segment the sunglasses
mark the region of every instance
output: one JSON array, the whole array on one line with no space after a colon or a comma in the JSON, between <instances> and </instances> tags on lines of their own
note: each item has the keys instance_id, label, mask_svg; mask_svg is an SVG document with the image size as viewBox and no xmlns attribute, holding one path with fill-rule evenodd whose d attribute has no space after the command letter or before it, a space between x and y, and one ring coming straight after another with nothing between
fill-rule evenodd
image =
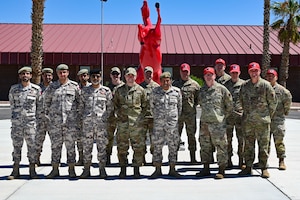
<instances>
[{"instance_id":1,"label":"sunglasses","mask_svg":"<svg viewBox=\"0 0 300 200\"><path fill-rule=\"evenodd\" d=\"M119 73L117 72L113 72L110 74L115 75L119 75Z\"/></svg>"}]
</instances>

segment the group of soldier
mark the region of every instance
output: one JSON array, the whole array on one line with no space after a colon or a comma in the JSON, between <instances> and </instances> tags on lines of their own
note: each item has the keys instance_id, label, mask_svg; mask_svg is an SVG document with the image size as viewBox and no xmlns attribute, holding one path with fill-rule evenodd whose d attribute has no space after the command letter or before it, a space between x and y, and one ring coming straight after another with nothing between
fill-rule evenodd
<instances>
[{"instance_id":1,"label":"group of soldier","mask_svg":"<svg viewBox=\"0 0 300 200\"><path fill-rule=\"evenodd\" d=\"M203 72L204 83L202 87L190 77L191 69L189 64L183 63L180 67L180 79L172 81L170 72L163 72L160 77L160 85L152 80L153 70L151 66L146 67L144 71L144 81L140 84L136 83L137 74L135 69L130 67L124 71L125 83L121 79L121 70L117 67L112 68L110 74L111 81L107 86L101 85L101 71L97 69L91 70L83 69L78 72L79 84L69 79L69 67L65 64L58 65L56 71L59 80L53 81L53 71L50 67L42 69L42 81L40 86L31 83L32 71L31 67L23 67L18 71L20 83L12 86L9 92L9 98L12 114L11 120L12 124L11 135L13 146L13 170L8 179L14 179L20 177L19 166L21 159L21 150L25 139L28 151L27 156L29 160L29 172L30 178L39 178L34 168L40 164L40 156L47 131L51 142L51 158L52 170L45 178L54 178L60 176L59 169L63 144L65 144L67 155L68 172L71 178L76 178L75 165L84 165L83 171L79 178L87 178L91 175L92 153L94 142L97 147L97 158L99 162L99 178L107 178L106 165L110 163L114 138L117 144L117 155L120 167L119 178L127 177L128 153L130 145L133 151L132 165L134 170L133 178L140 178L140 167L146 163L145 156L147 152L147 137L150 137L150 151L152 155L152 163L155 170L149 178L154 179L162 176L163 145L167 145L169 150L169 171L168 175L177 178L181 176L175 169L179 147L181 142L181 135L184 125L186 130L191 163L197 163L195 154L196 150L196 106L201 106L200 128L199 137L201 162L204 166L202 170L195 175L199 177L210 176L210 164L214 162L214 152L216 151L217 164L220 167L214 179L223 179L225 175L225 170L234 167L231 158L233 154L232 141L234 130L238 139L239 175L244 176L252 175L252 170L255 157L255 142L258 142L258 164L262 171L261 177L266 178L270 176L267 169L271 138L273 137L279 162L279 170L285 170L285 148L284 143L285 127L284 122L290 108L292 97L289 91L277 83L278 74L275 69L268 69L266 79L260 77L261 71L259 63L253 62L248 65L248 71L250 79L245 81L239 78L241 72L238 64L231 64L229 71L230 75L225 73L226 64L224 60L220 58L215 61L215 67L206 67ZM75 145L77 145L79 159L76 163L76 156Z\"/></svg>"}]
</instances>

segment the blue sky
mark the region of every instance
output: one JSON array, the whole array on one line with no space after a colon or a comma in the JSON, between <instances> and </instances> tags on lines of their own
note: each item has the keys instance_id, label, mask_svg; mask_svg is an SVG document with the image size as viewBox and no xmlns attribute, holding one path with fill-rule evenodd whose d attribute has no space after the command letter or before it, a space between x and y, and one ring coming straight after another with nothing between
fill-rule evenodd
<instances>
[{"instance_id":1,"label":"blue sky","mask_svg":"<svg viewBox=\"0 0 300 200\"><path fill-rule=\"evenodd\" d=\"M162 24L182 24L235 25L263 25L263 0L147 0L150 7L150 16L152 23L156 23L156 17L155 2L160 2L162 19ZM44 23L72 23L101 24L101 0L46 0L45 4ZM140 9L144 0L109 0L103 3L103 23L108 24L138 24L142 22ZM31 23L31 12L32 0L1 0L0 23ZM275 20L271 15L271 22Z\"/></svg>"}]
</instances>

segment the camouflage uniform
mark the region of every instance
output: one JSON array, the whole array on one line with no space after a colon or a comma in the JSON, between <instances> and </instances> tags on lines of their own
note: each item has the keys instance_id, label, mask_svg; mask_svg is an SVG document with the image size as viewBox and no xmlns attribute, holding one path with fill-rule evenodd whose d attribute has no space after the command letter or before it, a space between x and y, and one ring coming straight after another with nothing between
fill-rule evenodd
<instances>
[{"instance_id":1,"label":"camouflage uniform","mask_svg":"<svg viewBox=\"0 0 300 200\"><path fill-rule=\"evenodd\" d=\"M60 163L62 147L64 142L67 150L67 163L75 163L75 148L76 134L78 134L79 128L78 108L79 100L79 90L78 83L68 80L65 84L61 85L59 81L56 81L49 85L49 86L45 92L44 102L45 110L45 114L50 120L50 129L49 134L51 142L52 158L52 164Z\"/></svg>"},{"instance_id":2,"label":"camouflage uniform","mask_svg":"<svg viewBox=\"0 0 300 200\"><path fill-rule=\"evenodd\" d=\"M80 101L79 111L81 118L83 136L81 140L83 144L84 159L84 163L91 163L92 159L92 152L94 140L95 139L97 144L98 156L97 156L99 163L105 165L106 161L106 146L108 142L107 137L106 127L107 119L110 114L112 110L112 94L109 88L105 86L101 86L95 89L91 84L91 86L82 88L81 92Z\"/></svg>"},{"instance_id":3,"label":"camouflage uniform","mask_svg":"<svg viewBox=\"0 0 300 200\"><path fill-rule=\"evenodd\" d=\"M145 114L146 102L146 95L143 88L136 83L131 87L125 84L117 88L113 98L114 108L116 116L118 129L116 134L118 155L119 163L121 167L125 167L128 163L127 158L129 146L129 141L132 146L134 152L133 157L133 161L132 166L137 167L141 166L143 162L144 149L145 143L145 138L143 134L143 122Z\"/></svg>"},{"instance_id":4,"label":"camouflage uniform","mask_svg":"<svg viewBox=\"0 0 300 200\"><path fill-rule=\"evenodd\" d=\"M227 81L231 79L231 76L224 72L224 75L220 76L221 77L216 77L216 81L221 84L224 85Z\"/></svg>"},{"instance_id":5,"label":"camouflage uniform","mask_svg":"<svg viewBox=\"0 0 300 200\"><path fill-rule=\"evenodd\" d=\"M226 123L226 118L231 113L233 108L232 101L232 97L230 93L226 88L226 87L214 81L214 84L208 88L206 84L200 89L199 96L199 104L202 110L200 120L200 132L199 139L201 150L200 148L201 163L208 164L212 162L212 157L213 147L216 147L217 155L218 165L222 167L227 166L228 157L227 148Z\"/></svg>"},{"instance_id":6,"label":"camouflage uniform","mask_svg":"<svg viewBox=\"0 0 300 200\"><path fill-rule=\"evenodd\" d=\"M36 114L38 110L38 103L40 99L41 92L41 88L37 85L30 83L30 85L26 87L23 87L22 84L16 84L11 87L9 93L9 99L11 107L11 121L12 125L11 130L11 136L13 144L13 151L12 156L15 164L19 164L21 160L21 154L24 138L27 144L27 156L30 163L36 163L36 149L35 145L36 129Z\"/></svg>"},{"instance_id":7,"label":"camouflage uniform","mask_svg":"<svg viewBox=\"0 0 300 200\"><path fill-rule=\"evenodd\" d=\"M160 86L159 85L159 84L152 80L151 80L149 84L148 85L145 81L140 84L145 90L147 97L147 112L146 112L144 121L143 128L145 140L147 140L147 133L149 133L150 143L150 152L153 153L153 145L151 140L151 136L153 132L153 117L150 108L150 104L149 99L150 101L150 95L153 89ZM146 154L147 152L146 143L144 149Z\"/></svg>"},{"instance_id":8,"label":"camouflage uniform","mask_svg":"<svg viewBox=\"0 0 300 200\"><path fill-rule=\"evenodd\" d=\"M229 116L226 121L227 128L226 129L228 145L228 159L230 159L233 155L232 140L234 127L235 129L236 135L238 142L238 149L237 153L241 162L243 162L244 142L244 136L242 130L242 124L241 126L242 120L243 108L242 108L239 97L241 86L245 81L241 79L238 79L237 82L232 82L232 80L227 81L224 86L229 90L232 96L233 100L233 110L231 114Z\"/></svg>"},{"instance_id":9,"label":"camouflage uniform","mask_svg":"<svg viewBox=\"0 0 300 200\"><path fill-rule=\"evenodd\" d=\"M277 156L279 158L286 158L284 141L285 131L285 115L288 115L290 109L292 98L290 91L285 88L277 83L273 86L273 87L275 91L277 99L277 105L276 110L273 117L271 121L271 127L270 125L271 132L270 132L273 137L275 145ZM270 153L270 142L268 152Z\"/></svg>"},{"instance_id":10,"label":"camouflage uniform","mask_svg":"<svg viewBox=\"0 0 300 200\"><path fill-rule=\"evenodd\" d=\"M186 130L188 138L189 150L189 151L194 152L196 151L196 141L195 136L197 124L196 126L196 107L198 103L198 95L200 88L199 84L195 81L193 79L189 78L187 81L179 80L174 81L172 85L181 89L182 95L182 112L179 118L178 124L178 128L180 136L180 138L182 133L184 122L185 124Z\"/></svg>"},{"instance_id":11,"label":"camouflage uniform","mask_svg":"<svg viewBox=\"0 0 300 200\"><path fill-rule=\"evenodd\" d=\"M154 88L151 94L150 99L150 104L153 115L154 125L152 138L153 146L154 146L153 153L153 165L161 164L163 159L162 150L164 144L167 143L169 151L168 159L170 164L175 164L177 161L177 152L180 140L180 137L178 131L178 120L182 110L182 97L180 89L172 85L168 91L163 91L162 87L158 87Z\"/></svg>"},{"instance_id":12,"label":"camouflage uniform","mask_svg":"<svg viewBox=\"0 0 300 200\"><path fill-rule=\"evenodd\" d=\"M110 156L112 154L112 150L114 141L114 137L115 131L117 127L117 120L115 116L114 112L113 110L108 118L107 128L108 142L106 150L107 152L107 156ZM113 95L116 88L121 86L125 84L124 83L122 80L121 83L118 85L114 85L111 83L108 84L109 89L110 89L112 93Z\"/></svg>"},{"instance_id":13,"label":"camouflage uniform","mask_svg":"<svg viewBox=\"0 0 300 200\"><path fill-rule=\"evenodd\" d=\"M261 169L267 169L267 161L269 156L268 151L269 142L270 138L270 128L271 118L275 111L277 103L276 98L275 92L270 83L260 77L256 84L252 83L250 79L245 82L242 86L240 92L240 100L243 110L244 110L242 118L242 127L244 132L245 138L245 148L244 155L247 168L252 168L253 163L255 158L255 140L259 141L258 142L259 150L258 156Z\"/></svg>"}]
</instances>

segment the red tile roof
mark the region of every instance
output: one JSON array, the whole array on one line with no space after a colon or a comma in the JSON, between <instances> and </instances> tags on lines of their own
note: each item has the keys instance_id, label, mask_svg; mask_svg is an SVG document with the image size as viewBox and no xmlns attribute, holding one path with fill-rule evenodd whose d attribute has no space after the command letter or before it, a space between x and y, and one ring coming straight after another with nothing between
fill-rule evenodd
<instances>
[{"instance_id":1,"label":"red tile roof","mask_svg":"<svg viewBox=\"0 0 300 200\"><path fill-rule=\"evenodd\" d=\"M262 55L263 30L263 26L219 25L162 25L162 37L161 50L164 55L179 55L177 54L190 55L197 54L210 56L213 55L219 56L220 55ZM101 53L101 25L97 24L44 24L44 41L43 48L45 54L50 53ZM137 38L137 25L127 24L103 24L104 40L103 49L105 54L138 54L140 49L140 45ZM0 24L0 53L29 53L31 45L31 24ZM277 32L270 32L270 53L276 55L280 55L282 50L281 44L277 41ZM291 44L290 54L298 56L300 52L300 46Z\"/></svg>"}]
</instances>

